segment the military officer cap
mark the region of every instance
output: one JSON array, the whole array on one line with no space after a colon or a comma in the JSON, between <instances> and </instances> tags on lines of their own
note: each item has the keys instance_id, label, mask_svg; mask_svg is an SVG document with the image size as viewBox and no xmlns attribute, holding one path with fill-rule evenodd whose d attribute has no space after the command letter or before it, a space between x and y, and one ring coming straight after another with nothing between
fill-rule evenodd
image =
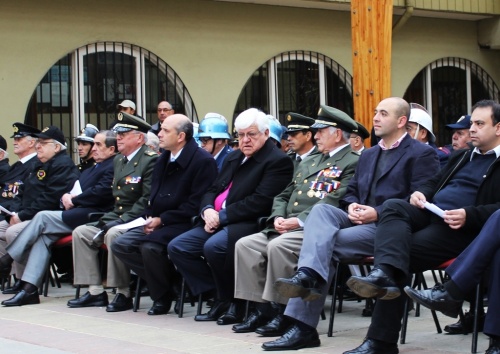
<instances>
[{"instance_id":1,"label":"military officer cap","mask_svg":"<svg viewBox=\"0 0 500 354\"><path fill-rule=\"evenodd\" d=\"M13 122L13 126L14 134L10 137L13 138L21 138L27 136L32 136L33 134L40 133L40 130L34 127L18 122L14 123Z\"/></svg>"},{"instance_id":2,"label":"military officer cap","mask_svg":"<svg viewBox=\"0 0 500 354\"><path fill-rule=\"evenodd\" d=\"M4 137L0 135L0 149L4 151L8 150L7 149L7 143L5 139L6 138L2 138Z\"/></svg>"},{"instance_id":3,"label":"military officer cap","mask_svg":"<svg viewBox=\"0 0 500 354\"><path fill-rule=\"evenodd\" d=\"M151 125L146 122L143 118L123 112L119 112L117 116L118 123L116 123L112 129L114 131L117 133L124 133L132 130L136 130L141 132L146 133L151 129Z\"/></svg>"},{"instance_id":4,"label":"military officer cap","mask_svg":"<svg viewBox=\"0 0 500 354\"><path fill-rule=\"evenodd\" d=\"M310 130L312 125L315 123L315 119L296 113L290 112L286 115L287 127L286 132L292 132L306 130Z\"/></svg>"},{"instance_id":5,"label":"military officer cap","mask_svg":"<svg viewBox=\"0 0 500 354\"><path fill-rule=\"evenodd\" d=\"M320 108L318 112L316 121L310 128L320 129L328 127L335 127L347 132L353 132L357 133L358 127L355 121L348 115L344 112L338 109L324 105L320 105Z\"/></svg>"},{"instance_id":6,"label":"military officer cap","mask_svg":"<svg viewBox=\"0 0 500 354\"><path fill-rule=\"evenodd\" d=\"M64 134L62 132L58 127L54 126L49 126L44 128L41 132L30 135L43 139L51 139L55 140L63 145L66 145Z\"/></svg>"},{"instance_id":7,"label":"military officer cap","mask_svg":"<svg viewBox=\"0 0 500 354\"><path fill-rule=\"evenodd\" d=\"M357 127L357 132L353 132L360 136L363 140L367 139L370 135L370 134L368 131L361 123L357 122L356 121Z\"/></svg>"}]
</instances>

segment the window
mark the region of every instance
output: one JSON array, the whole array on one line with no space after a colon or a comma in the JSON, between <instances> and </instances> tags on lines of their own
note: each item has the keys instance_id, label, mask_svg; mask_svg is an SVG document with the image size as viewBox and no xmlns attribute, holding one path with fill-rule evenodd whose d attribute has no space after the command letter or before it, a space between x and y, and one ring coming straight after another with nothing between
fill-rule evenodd
<instances>
[{"instance_id":1,"label":"window","mask_svg":"<svg viewBox=\"0 0 500 354\"><path fill-rule=\"evenodd\" d=\"M240 93L234 112L234 117L249 107L255 107L278 118L283 125L285 114L291 111L313 117L317 114L320 104L326 104L342 110L353 117L352 82L352 77L345 69L333 60L321 54L303 51L284 52L265 63L253 73Z\"/></svg>"},{"instance_id":2,"label":"window","mask_svg":"<svg viewBox=\"0 0 500 354\"><path fill-rule=\"evenodd\" d=\"M500 96L498 87L490 76L478 65L468 60L460 58L442 58L432 63L417 74L406 91L404 97L407 101L423 104L433 117L433 129L439 145L446 145L451 141L450 134L445 128L446 124L455 123L463 114L470 114L472 106L478 101L484 99L491 99L498 101Z\"/></svg>"},{"instance_id":3,"label":"window","mask_svg":"<svg viewBox=\"0 0 500 354\"><path fill-rule=\"evenodd\" d=\"M92 44L82 47L60 59L46 74L38 85L33 94L26 113L25 123L42 128L50 124L61 127L66 137L73 137L78 135L80 129L87 123L91 123L102 129L107 129L114 123L116 112L116 105L126 98L136 102L136 114L143 117L153 125L157 120L156 110L158 102L165 100L169 101L177 112L185 114L194 121L198 121L198 116L190 95L183 83L172 68L154 54L142 48L125 43L107 42Z\"/></svg>"}]
</instances>

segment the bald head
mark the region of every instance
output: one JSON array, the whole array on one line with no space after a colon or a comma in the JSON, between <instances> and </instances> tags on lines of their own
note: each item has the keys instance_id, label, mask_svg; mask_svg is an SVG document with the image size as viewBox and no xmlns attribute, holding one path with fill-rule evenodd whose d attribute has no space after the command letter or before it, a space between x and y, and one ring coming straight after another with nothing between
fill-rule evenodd
<instances>
[{"instance_id":1,"label":"bald head","mask_svg":"<svg viewBox=\"0 0 500 354\"><path fill-rule=\"evenodd\" d=\"M160 143L160 147L166 150L168 150L175 154L183 148L185 144L193 138L193 124L187 116L180 114L174 114L166 118L161 125L161 129L158 135Z\"/></svg>"}]
</instances>

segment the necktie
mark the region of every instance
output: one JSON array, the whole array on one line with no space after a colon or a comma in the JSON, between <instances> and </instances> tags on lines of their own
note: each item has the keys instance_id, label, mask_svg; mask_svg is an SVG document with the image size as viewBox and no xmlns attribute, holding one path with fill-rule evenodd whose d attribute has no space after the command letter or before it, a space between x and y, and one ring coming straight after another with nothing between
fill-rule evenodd
<instances>
[{"instance_id":1,"label":"necktie","mask_svg":"<svg viewBox=\"0 0 500 354\"><path fill-rule=\"evenodd\" d=\"M303 159L299 156L297 156L296 159L296 161L301 162L302 160Z\"/></svg>"},{"instance_id":2,"label":"necktie","mask_svg":"<svg viewBox=\"0 0 500 354\"><path fill-rule=\"evenodd\" d=\"M124 165L128 163L128 158L125 156L122 160L122 162Z\"/></svg>"},{"instance_id":3,"label":"necktie","mask_svg":"<svg viewBox=\"0 0 500 354\"><path fill-rule=\"evenodd\" d=\"M232 185L232 182L231 182L226 189L222 192L215 198L214 205L216 211L220 211L221 210L225 200L226 200L230 189Z\"/></svg>"}]
</instances>

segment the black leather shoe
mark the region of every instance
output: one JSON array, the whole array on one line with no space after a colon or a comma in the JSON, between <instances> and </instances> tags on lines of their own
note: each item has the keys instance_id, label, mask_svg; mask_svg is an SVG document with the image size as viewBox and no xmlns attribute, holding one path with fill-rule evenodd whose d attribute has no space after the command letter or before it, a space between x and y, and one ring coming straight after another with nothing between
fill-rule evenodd
<instances>
[{"instance_id":1,"label":"black leather shoe","mask_svg":"<svg viewBox=\"0 0 500 354\"><path fill-rule=\"evenodd\" d=\"M167 314L170 310L172 304L172 300L165 297L153 302L153 304L149 311L146 313L149 315L160 315Z\"/></svg>"},{"instance_id":2,"label":"black leather shoe","mask_svg":"<svg viewBox=\"0 0 500 354\"><path fill-rule=\"evenodd\" d=\"M265 324L269 321L269 317L263 314L258 311L255 311L250 314L246 320L242 323L234 325L231 329L236 333L244 333L253 332L259 327Z\"/></svg>"},{"instance_id":3,"label":"black leather shoe","mask_svg":"<svg viewBox=\"0 0 500 354\"><path fill-rule=\"evenodd\" d=\"M284 335L289 328L293 325L293 321L283 314L279 314L266 324L256 329L255 332L260 335L265 337L269 337L280 336Z\"/></svg>"},{"instance_id":4,"label":"black leather shoe","mask_svg":"<svg viewBox=\"0 0 500 354\"><path fill-rule=\"evenodd\" d=\"M113 300L106 308L106 312L119 312L129 310L133 308L133 302L131 297L126 297L124 294L118 293Z\"/></svg>"},{"instance_id":5,"label":"black leather shoe","mask_svg":"<svg viewBox=\"0 0 500 354\"><path fill-rule=\"evenodd\" d=\"M195 316L195 321L217 321L218 318L225 312L226 312L229 307L230 303L227 301L223 301L217 300L213 305L209 311L207 313L198 315Z\"/></svg>"},{"instance_id":6,"label":"black leather shoe","mask_svg":"<svg viewBox=\"0 0 500 354\"><path fill-rule=\"evenodd\" d=\"M26 305L39 304L40 302L39 295L37 290L32 293L28 293L24 290L20 290L15 296L10 299L2 301L2 305L7 307L14 306L21 306Z\"/></svg>"},{"instance_id":7,"label":"black leather shoe","mask_svg":"<svg viewBox=\"0 0 500 354\"><path fill-rule=\"evenodd\" d=\"M488 348L485 353L486 354L500 354L500 340L498 339L490 339L490 344Z\"/></svg>"},{"instance_id":8,"label":"black leather shoe","mask_svg":"<svg viewBox=\"0 0 500 354\"><path fill-rule=\"evenodd\" d=\"M453 324L444 326L444 331L450 334L461 334L470 333L473 331L474 317L474 313L470 312L466 312L464 315L464 321L463 325L460 320ZM478 317L478 331L482 333L483 329L485 320L485 313L480 313Z\"/></svg>"},{"instance_id":9,"label":"black leather shoe","mask_svg":"<svg viewBox=\"0 0 500 354\"><path fill-rule=\"evenodd\" d=\"M10 265L1 265L0 268L0 278L8 278L10 276L12 268L13 267L9 264Z\"/></svg>"},{"instance_id":10,"label":"black leather shoe","mask_svg":"<svg viewBox=\"0 0 500 354\"><path fill-rule=\"evenodd\" d=\"M374 268L366 277L358 276L351 276L346 283L349 288L360 297L367 298L371 298L376 297L382 300L391 300L400 296L401 294L400 290L394 281L389 277L379 268Z\"/></svg>"},{"instance_id":11,"label":"black leather shoe","mask_svg":"<svg viewBox=\"0 0 500 354\"><path fill-rule=\"evenodd\" d=\"M358 347L352 350L344 352L343 354L398 354L399 352L398 348L396 343L390 343L377 340L369 338L366 338L362 344Z\"/></svg>"},{"instance_id":12,"label":"black leather shoe","mask_svg":"<svg viewBox=\"0 0 500 354\"><path fill-rule=\"evenodd\" d=\"M244 314L244 308L243 303L239 302L231 302L229 308L226 313L220 316L217 320L217 324L220 325L226 325L239 323L243 320Z\"/></svg>"},{"instance_id":13,"label":"black leather shoe","mask_svg":"<svg viewBox=\"0 0 500 354\"><path fill-rule=\"evenodd\" d=\"M463 301L454 299L445 289L443 285L438 282L432 289L422 290L415 290L408 286L404 288L406 293L411 299L432 310L443 312L444 315L455 318L459 315Z\"/></svg>"},{"instance_id":14,"label":"black leather shoe","mask_svg":"<svg viewBox=\"0 0 500 354\"><path fill-rule=\"evenodd\" d=\"M16 294L21 290L22 286L21 280L19 279L17 279L13 286L2 291L2 294Z\"/></svg>"},{"instance_id":15,"label":"black leather shoe","mask_svg":"<svg viewBox=\"0 0 500 354\"><path fill-rule=\"evenodd\" d=\"M281 337L273 341L263 343L262 348L267 351L293 350L297 350L303 348L307 348L316 347L320 346L320 341L318 333L315 329L310 331L306 331L300 330L295 324Z\"/></svg>"},{"instance_id":16,"label":"black leather shoe","mask_svg":"<svg viewBox=\"0 0 500 354\"><path fill-rule=\"evenodd\" d=\"M274 285L276 289L279 294L285 297L290 298L301 297L305 301L313 301L321 297L321 285L318 280L305 274L305 273L299 270L295 274L292 278L278 278Z\"/></svg>"},{"instance_id":17,"label":"black leather shoe","mask_svg":"<svg viewBox=\"0 0 500 354\"><path fill-rule=\"evenodd\" d=\"M76 299L69 300L67 304L70 308L91 307L100 307L108 305L108 297L105 291L98 295L92 295L87 291L84 295Z\"/></svg>"}]
</instances>

